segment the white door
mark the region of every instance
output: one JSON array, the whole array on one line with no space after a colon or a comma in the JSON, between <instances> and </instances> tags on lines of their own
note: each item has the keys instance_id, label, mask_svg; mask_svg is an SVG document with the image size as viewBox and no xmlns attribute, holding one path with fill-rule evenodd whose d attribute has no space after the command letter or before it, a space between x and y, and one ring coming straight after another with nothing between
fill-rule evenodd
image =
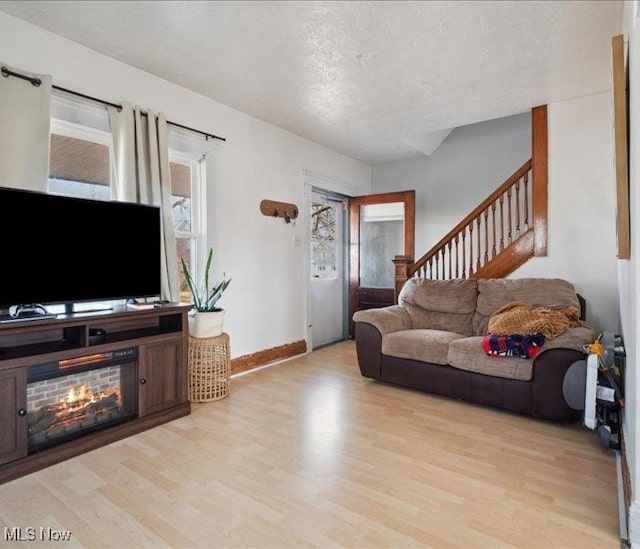
<instances>
[{"instance_id":1,"label":"white door","mask_svg":"<svg viewBox=\"0 0 640 549\"><path fill-rule=\"evenodd\" d=\"M345 233L346 204L342 196L314 189L312 194L310 218L311 222L310 283L310 292L312 349L345 339L347 326L345 314L347 310L346 306L345 245Z\"/></svg>"}]
</instances>

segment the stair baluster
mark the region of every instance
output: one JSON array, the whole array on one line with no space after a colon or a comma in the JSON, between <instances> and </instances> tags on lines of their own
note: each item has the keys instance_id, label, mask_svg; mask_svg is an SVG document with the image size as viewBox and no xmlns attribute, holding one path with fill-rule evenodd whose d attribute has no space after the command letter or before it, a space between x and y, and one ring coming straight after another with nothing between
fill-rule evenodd
<instances>
[{"instance_id":1,"label":"stair baluster","mask_svg":"<svg viewBox=\"0 0 640 549\"><path fill-rule=\"evenodd\" d=\"M515 184L516 198L516 206L515 210L516 214L516 225L515 230L516 238L520 236L520 180L518 179Z\"/></svg>"},{"instance_id":2,"label":"stair baluster","mask_svg":"<svg viewBox=\"0 0 640 549\"><path fill-rule=\"evenodd\" d=\"M503 209L504 203L504 194L501 194L499 199L500 209L500 244L499 249L501 253L504 249L504 213Z\"/></svg>"},{"instance_id":3,"label":"stair baluster","mask_svg":"<svg viewBox=\"0 0 640 549\"><path fill-rule=\"evenodd\" d=\"M469 277L471 278L473 274L474 257L473 250L473 221L472 219L468 226L469 232L469 252L470 256L469 263Z\"/></svg>"},{"instance_id":4,"label":"stair baluster","mask_svg":"<svg viewBox=\"0 0 640 549\"><path fill-rule=\"evenodd\" d=\"M496 204L494 201L491 206L492 212L492 221L493 233L492 246L492 250L491 259L495 258L496 254ZM485 264L489 262L485 258Z\"/></svg>"},{"instance_id":5,"label":"stair baluster","mask_svg":"<svg viewBox=\"0 0 640 549\"><path fill-rule=\"evenodd\" d=\"M459 255L458 251L459 237L459 233L456 233L454 238L455 242L455 278L459 278Z\"/></svg>"},{"instance_id":6,"label":"stair baluster","mask_svg":"<svg viewBox=\"0 0 640 549\"><path fill-rule=\"evenodd\" d=\"M512 230L513 226L512 217L512 191L510 187L507 192L508 202L508 245L512 244Z\"/></svg>"},{"instance_id":7,"label":"stair baluster","mask_svg":"<svg viewBox=\"0 0 640 549\"><path fill-rule=\"evenodd\" d=\"M525 217L524 222L525 230L529 230L529 220L528 216L529 212L528 205L528 172L524 174L523 182L524 180L524 215Z\"/></svg>"},{"instance_id":8,"label":"stair baluster","mask_svg":"<svg viewBox=\"0 0 640 549\"><path fill-rule=\"evenodd\" d=\"M488 208L486 208L484 212L485 230L484 256L484 264L488 263L489 237L488 213ZM480 268L480 265L477 267Z\"/></svg>"},{"instance_id":9,"label":"stair baluster","mask_svg":"<svg viewBox=\"0 0 640 549\"><path fill-rule=\"evenodd\" d=\"M466 268L466 249L465 245L466 235L466 226L462 231L462 278L466 278L467 277Z\"/></svg>"},{"instance_id":10,"label":"stair baluster","mask_svg":"<svg viewBox=\"0 0 640 549\"><path fill-rule=\"evenodd\" d=\"M477 258L476 271L480 269L481 267L481 215L478 215L476 220L477 224Z\"/></svg>"}]
</instances>

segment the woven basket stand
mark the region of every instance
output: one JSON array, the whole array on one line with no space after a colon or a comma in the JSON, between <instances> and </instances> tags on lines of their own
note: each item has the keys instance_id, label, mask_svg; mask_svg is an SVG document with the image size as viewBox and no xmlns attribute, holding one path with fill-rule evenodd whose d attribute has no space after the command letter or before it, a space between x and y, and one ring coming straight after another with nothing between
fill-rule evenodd
<instances>
[{"instance_id":1,"label":"woven basket stand","mask_svg":"<svg viewBox=\"0 0 640 549\"><path fill-rule=\"evenodd\" d=\"M228 334L224 333L219 336L208 338L197 338L189 337L188 352L188 399L193 402L206 402L218 400L227 396L230 390L230 359L229 338Z\"/></svg>"}]
</instances>

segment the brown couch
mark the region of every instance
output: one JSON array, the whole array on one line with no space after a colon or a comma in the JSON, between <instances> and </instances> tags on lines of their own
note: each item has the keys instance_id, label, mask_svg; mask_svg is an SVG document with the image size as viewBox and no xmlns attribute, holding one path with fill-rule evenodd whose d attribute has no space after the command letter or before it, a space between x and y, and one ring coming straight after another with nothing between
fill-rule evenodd
<instances>
[{"instance_id":1,"label":"brown couch","mask_svg":"<svg viewBox=\"0 0 640 549\"><path fill-rule=\"evenodd\" d=\"M545 341L535 358L491 356L484 351L482 344L491 316L506 304L518 302L553 308L577 307L584 317L585 303L569 282L559 279L526 278L520 279L470 279L436 280L414 278L407 281L400 294L398 305L356 312L354 316L357 356L361 374L366 377L553 421L576 421L581 415L566 404L562 389L565 372L574 361L584 358L583 345L592 342L597 334L583 321L580 326L569 327L559 335Z\"/></svg>"}]
</instances>

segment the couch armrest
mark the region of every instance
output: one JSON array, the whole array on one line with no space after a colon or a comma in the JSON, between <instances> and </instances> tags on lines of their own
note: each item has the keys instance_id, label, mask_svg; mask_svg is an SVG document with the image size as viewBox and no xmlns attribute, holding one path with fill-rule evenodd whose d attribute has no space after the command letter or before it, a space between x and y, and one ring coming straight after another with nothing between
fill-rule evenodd
<instances>
[{"instance_id":1,"label":"couch armrest","mask_svg":"<svg viewBox=\"0 0 640 549\"><path fill-rule=\"evenodd\" d=\"M570 408L565 400L563 392L563 383L566 372L574 362L585 358L585 354L578 349L562 348L552 348L540 353L534 360L533 365L532 392L532 415L558 421L574 421L580 418L581 412Z\"/></svg>"},{"instance_id":2,"label":"couch armrest","mask_svg":"<svg viewBox=\"0 0 640 549\"><path fill-rule=\"evenodd\" d=\"M355 326L355 336L357 359L359 368L362 376L375 379L379 379L381 375L381 358L382 354L381 349L382 336L376 327L371 324L364 322L358 322Z\"/></svg>"},{"instance_id":3,"label":"couch armrest","mask_svg":"<svg viewBox=\"0 0 640 549\"><path fill-rule=\"evenodd\" d=\"M568 328L561 334L551 339L547 339L540 350L540 355L552 349L556 349L561 348L566 349L583 351L583 346L592 343L596 337L596 333L590 326L586 325Z\"/></svg>"},{"instance_id":4,"label":"couch armrest","mask_svg":"<svg viewBox=\"0 0 640 549\"><path fill-rule=\"evenodd\" d=\"M357 311L354 315L356 348L358 363L361 373L365 377L379 379L381 374L382 335L411 328L411 319L406 310L397 305L387 307Z\"/></svg>"},{"instance_id":5,"label":"couch armrest","mask_svg":"<svg viewBox=\"0 0 640 549\"><path fill-rule=\"evenodd\" d=\"M407 311L403 307L396 305L387 307L370 309L355 312L352 320L356 323L367 323L372 325L379 331L381 335L411 328L411 319Z\"/></svg>"},{"instance_id":6,"label":"couch armrest","mask_svg":"<svg viewBox=\"0 0 640 549\"><path fill-rule=\"evenodd\" d=\"M532 409L534 415L540 415L542 409L545 416L552 414L554 419L565 421L573 420L580 417L580 412L569 408L564 398L563 389L563 381L567 370L574 362L585 358L583 345L593 342L596 335L594 330L587 325L568 328L565 332L554 338L547 340L533 362Z\"/></svg>"}]
</instances>

